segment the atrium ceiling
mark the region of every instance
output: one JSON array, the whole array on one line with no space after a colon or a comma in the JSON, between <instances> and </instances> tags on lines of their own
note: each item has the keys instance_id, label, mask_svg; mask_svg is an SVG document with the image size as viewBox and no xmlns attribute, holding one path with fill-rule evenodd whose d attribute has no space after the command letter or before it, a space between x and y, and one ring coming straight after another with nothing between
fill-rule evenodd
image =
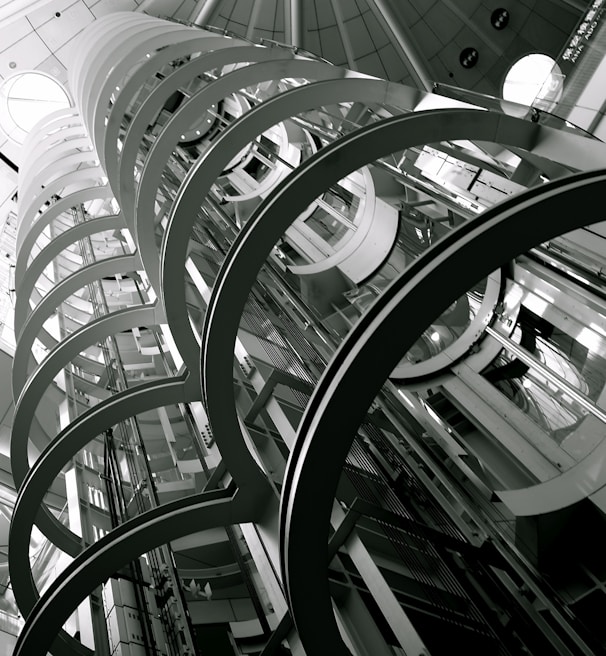
<instances>
[{"instance_id":1,"label":"atrium ceiling","mask_svg":"<svg viewBox=\"0 0 606 656\"><path fill-rule=\"evenodd\" d=\"M500 95L500 87L507 70L516 59L531 52L542 52L556 58L587 4L579 0L518 0L514 3L495 0L337 0L299 0L291 4L278 0L208 0L202 11L207 23L253 39L265 38L294 43L337 64L375 76L418 86L421 81L448 83L492 95ZM509 21L503 30L492 27L491 16L500 6L509 9ZM475 48L479 54L477 65L465 69L460 62L461 51L469 47ZM289 24L289 5L300 7L300 35L294 34ZM159 10L161 3L156 1L153 6Z\"/></svg>"},{"instance_id":2,"label":"atrium ceiling","mask_svg":"<svg viewBox=\"0 0 606 656\"><path fill-rule=\"evenodd\" d=\"M519 0L509 4L501 0L279 0L88 0L61 0L35 1L14 0L3 7L15 6L13 16L0 13L0 82L13 74L27 70L40 70L65 83L67 65L77 54L72 51L73 40L88 24L104 14L120 10L136 10L217 27L254 40L263 38L297 45L336 64L371 75L427 88L434 82L453 85L499 97L506 70L520 57L531 52L541 52L555 58L563 49L587 3L582 0ZM504 29L496 30L491 23L492 12L505 4L510 18ZM18 164L20 149L0 133L0 151ZM472 47L478 52L477 64L466 69L461 63L461 52Z\"/></svg>"}]
</instances>

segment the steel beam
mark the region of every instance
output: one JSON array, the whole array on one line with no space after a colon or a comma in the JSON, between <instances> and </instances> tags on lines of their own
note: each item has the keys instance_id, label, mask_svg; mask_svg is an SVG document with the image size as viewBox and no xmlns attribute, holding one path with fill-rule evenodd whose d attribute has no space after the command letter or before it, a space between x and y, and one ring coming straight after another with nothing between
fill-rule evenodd
<instances>
[{"instance_id":1,"label":"steel beam","mask_svg":"<svg viewBox=\"0 0 606 656\"><path fill-rule=\"evenodd\" d=\"M190 15L189 19L193 24L201 26L208 24L212 16L219 5L221 0L198 0L194 9Z\"/></svg>"},{"instance_id":2,"label":"steel beam","mask_svg":"<svg viewBox=\"0 0 606 656\"><path fill-rule=\"evenodd\" d=\"M285 41L291 45L298 47L303 47L303 15L302 0L288 0L285 4Z\"/></svg>"},{"instance_id":3,"label":"steel beam","mask_svg":"<svg viewBox=\"0 0 606 656\"><path fill-rule=\"evenodd\" d=\"M392 35L393 39L392 43L400 53L411 75L420 88L431 92L435 76L431 74L423 54L414 43L408 30L397 17L386 0L368 0L369 6L388 34Z\"/></svg>"}]
</instances>

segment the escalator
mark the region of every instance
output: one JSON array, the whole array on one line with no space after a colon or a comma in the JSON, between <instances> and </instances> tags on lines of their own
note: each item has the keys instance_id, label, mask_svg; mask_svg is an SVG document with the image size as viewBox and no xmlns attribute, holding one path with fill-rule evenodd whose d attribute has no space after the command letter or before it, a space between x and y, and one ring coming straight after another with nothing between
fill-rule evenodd
<instances>
[{"instance_id":1,"label":"escalator","mask_svg":"<svg viewBox=\"0 0 606 656\"><path fill-rule=\"evenodd\" d=\"M442 391L435 391L427 398L427 402L433 411L460 437L466 437L478 430L475 426L457 407L453 402L446 397Z\"/></svg>"},{"instance_id":2,"label":"escalator","mask_svg":"<svg viewBox=\"0 0 606 656\"><path fill-rule=\"evenodd\" d=\"M483 377L473 372L465 371L447 381L426 400L425 404L430 413L467 453L462 459L491 490L523 488L533 484L538 480L526 463L518 459L514 454L528 451L533 449L516 423L523 411L512 406L506 416L501 413L494 402L501 392L486 383Z\"/></svg>"}]
</instances>

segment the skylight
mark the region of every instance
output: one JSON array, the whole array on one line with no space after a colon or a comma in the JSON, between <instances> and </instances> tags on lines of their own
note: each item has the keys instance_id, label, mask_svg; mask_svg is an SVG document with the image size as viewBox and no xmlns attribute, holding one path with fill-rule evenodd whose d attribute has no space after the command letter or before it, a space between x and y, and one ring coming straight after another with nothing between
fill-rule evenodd
<instances>
[{"instance_id":1,"label":"skylight","mask_svg":"<svg viewBox=\"0 0 606 656\"><path fill-rule=\"evenodd\" d=\"M558 100L561 93L563 77L561 71L555 61L547 55L536 53L522 57L509 69L504 82L502 95L503 99L529 106L533 106L550 111Z\"/></svg>"},{"instance_id":2,"label":"skylight","mask_svg":"<svg viewBox=\"0 0 606 656\"><path fill-rule=\"evenodd\" d=\"M6 80L0 88L0 125L7 136L18 143L22 143L35 124L45 116L57 110L69 107L71 103L67 92L59 82L47 74L35 71L29 71L15 75Z\"/></svg>"}]
</instances>

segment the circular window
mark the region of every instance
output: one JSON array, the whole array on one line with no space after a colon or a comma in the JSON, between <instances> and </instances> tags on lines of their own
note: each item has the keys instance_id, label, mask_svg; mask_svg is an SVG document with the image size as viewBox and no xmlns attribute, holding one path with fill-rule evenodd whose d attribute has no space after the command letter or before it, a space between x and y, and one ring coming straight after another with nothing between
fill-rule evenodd
<instances>
[{"instance_id":1,"label":"circular window","mask_svg":"<svg viewBox=\"0 0 606 656\"><path fill-rule=\"evenodd\" d=\"M542 54L532 54L521 58L509 69L504 82L502 94L504 100L538 108L550 112L555 106L561 96L562 91L563 77L561 70L555 61L549 56Z\"/></svg>"},{"instance_id":2,"label":"circular window","mask_svg":"<svg viewBox=\"0 0 606 656\"><path fill-rule=\"evenodd\" d=\"M71 106L70 98L62 85L55 79L43 73L32 71L15 75L6 80L0 88L0 126L9 137L18 143L22 143L35 124L45 116L57 110Z\"/></svg>"}]
</instances>

